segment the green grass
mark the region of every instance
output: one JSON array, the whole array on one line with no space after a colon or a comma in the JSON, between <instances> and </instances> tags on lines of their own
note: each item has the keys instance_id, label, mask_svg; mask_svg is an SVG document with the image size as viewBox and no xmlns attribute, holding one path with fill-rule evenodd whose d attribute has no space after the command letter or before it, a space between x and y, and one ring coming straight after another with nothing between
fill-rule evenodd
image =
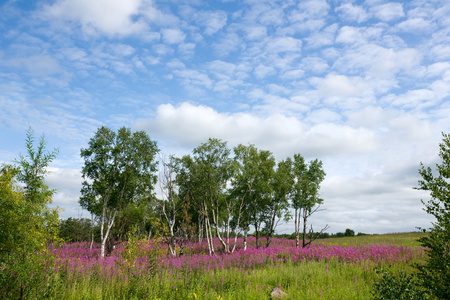
<instances>
[{"instance_id":1,"label":"green grass","mask_svg":"<svg viewBox=\"0 0 450 300\"><path fill-rule=\"evenodd\" d=\"M54 272L51 286L47 286L47 299L112 299L212 299L216 300L239 299L270 299L271 289L280 286L288 295L285 299L371 299L372 284L380 278L373 268L373 262L363 261L355 263L343 263L337 257L330 260L313 261L298 263L287 262L280 264L252 270L236 269L216 269L207 271L193 270L183 270L178 272L162 271L152 275L135 275L125 270L120 274L111 278L106 278L95 271L89 276L74 272ZM418 246L417 239L425 235L421 233L403 233L401 234L371 235L320 240L316 242L337 245L390 244L399 245ZM414 269L406 263L396 262L387 266L395 273L405 270L408 274Z\"/></svg>"},{"instance_id":2,"label":"green grass","mask_svg":"<svg viewBox=\"0 0 450 300\"><path fill-rule=\"evenodd\" d=\"M219 299L270 299L270 293L273 288L280 286L288 295L287 299L370 299L374 281L378 280L379 276L374 270L372 264L363 262L352 264L340 263L337 259L332 261L310 262L297 264L287 263L276 266L270 266L263 269L249 270L214 270L203 272L169 274L169 272L158 273L152 278L114 278L105 282L99 281L94 277L74 279L76 283L64 288L64 293L58 296L65 299ZM425 235L422 233L414 233L401 233L378 235L371 235L318 240L317 242L333 245L345 245L386 244L419 246L417 239ZM395 263L389 266L395 273L404 270L408 273L413 270L408 264Z\"/></svg>"},{"instance_id":3,"label":"green grass","mask_svg":"<svg viewBox=\"0 0 450 300\"><path fill-rule=\"evenodd\" d=\"M379 234L357 236L349 237L334 238L320 239L315 241L318 243L322 243L330 245L341 245L345 246L356 245L379 244L406 245L405 246L419 247L420 245L418 239L427 235L429 233L415 232L411 232L409 233L401 233Z\"/></svg>"},{"instance_id":4,"label":"green grass","mask_svg":"<svg viewBox=\"0 0 450 300\"><path fill-rule=\"evenodd\" d=\"M280 286L288 295L287 299L369 299L373 283L378 277L372 267L364 266L364 264L341 264L337 261L327 262L321 262L302 263L295 265L288 263L281 266L273 266L262 269L249 271L239 270L226 270L210 271L200 274L179 274L159 273L153 278L134 278L126 280L117 278L106 281L99 281L94 278L79 278L63 289L59 289L58 297L62 299L225 299L270 299L270 293L273 288ZM394 270L409 269L406 265L399 264L391 266Z\"/></svg>"}]
</instances>

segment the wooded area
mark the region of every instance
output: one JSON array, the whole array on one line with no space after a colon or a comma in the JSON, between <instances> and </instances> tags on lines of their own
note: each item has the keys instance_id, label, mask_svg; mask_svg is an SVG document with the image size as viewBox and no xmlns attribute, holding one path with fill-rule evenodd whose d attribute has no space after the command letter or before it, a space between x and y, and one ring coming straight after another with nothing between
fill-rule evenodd
<instances>
[{"instance_id":1,"label":"wooded area","mask_svg":"<svg viewBox=\"0 0 450 300\"><path fill-rule=\"evenodd\" d=\"M217 237L224 253L235 252L237 235L243 234L245 241L250 229L255 233L257 247L261 246L258 238L263 236L267 239L264 246L268 247L279 223L295 217L296 244L305 247L315 237L312 226L308 227L308 219L324 201L319 195L320 185L325 176L321 160L306 162L299 153L278 162L270 151L257 149L254 145L239 145L231 149L227 147L227 142L212 138L194 149L191 154L181 157L158 155L157 143L151 140L143 131L133 132L123 127L116 133L107 127L101 127L90 141L88 148L80 150L85 163L82 172L84 180L79 204L91 213L100 226L102 256L111 251L115 241L122 241L128 231L133 230L149 237L160 237L166 241L170 253L175 256L183 252L183 244L188 241L207 241L210 255L218 250L214 242ZM157 181L156 172L159 168L159 193L153 192Z\"/></svg>"}]
</instances>

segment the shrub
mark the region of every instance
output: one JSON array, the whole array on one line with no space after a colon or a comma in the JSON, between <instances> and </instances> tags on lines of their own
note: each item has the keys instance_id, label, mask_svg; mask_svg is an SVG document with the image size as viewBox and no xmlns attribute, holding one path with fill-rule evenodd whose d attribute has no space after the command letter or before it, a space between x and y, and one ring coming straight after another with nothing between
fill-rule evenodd
<instances>
[{"instance_id":1,"label":"shrub","mask_svg":"<svg viewBox=\"0 0 450 300\"><path fill-rule=\"evenodd\" d=\"M375 269L377 274L380 275L380 281L374 283L374 287L372 291L372 296L373 294L375 300L393 300L391 299L400 300L420 300L429 299L426 293L422 288L418 281L417 277L413 274L407 275L403 269L399 274L395 275L391 270L379 267Z\"/></svg>"}]
</instances>

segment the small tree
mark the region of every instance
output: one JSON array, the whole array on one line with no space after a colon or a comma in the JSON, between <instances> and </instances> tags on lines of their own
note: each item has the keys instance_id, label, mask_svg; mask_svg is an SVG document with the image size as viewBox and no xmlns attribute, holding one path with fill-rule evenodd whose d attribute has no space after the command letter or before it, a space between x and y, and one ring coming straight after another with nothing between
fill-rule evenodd
<instances>
[{"instance_id":1,"label":"small tree","mask_svg":"<svg viewBox=\"0 0 450 300\"><path fill-rule=\"evenodd\" d=\"M40 140L39 145L35 147L34 133L31 128L27 131L26 138L27 155L19 155L19 159L15 160L19 167L18 172L16 175L18 181L24 183L24 206L17 212L23 216L24 228L22 233L23 239L21 243L16 243L17 250L21 251L25 253L45 249L48 241L56 238L58 222L58 210L49 208L48 205L52 203L52 197L56 191L48 187L45 182L45 177L49 173L47 169L58 153L57 149L51 152L45 150L46 143L43 135Z\"/></svg>"},{"instance_id":2,"label":"small tree","mask_svg":"<svg viewBox=\"0 0 450 300\"><path fill-rule=\"evenodd\" d=\"M29 129L26 138L27 155L19 155L19 159L15 160L18 166L4 165L0 170L0 291L5 298L16 298L20 299L35 298L42 292L35 289L47 274L44 256L48 242L56 239L58 220L58 210L49 208L55 190L50 189L45 183L45 177L48 173L47 169L51 161L55 158L57 151L49 152L45 150L45 141L42 135L39 145L35 147L33 131ZM19 186L17 182L23 183L23 188Z\"/></svg>"},{"instance_id":3,"label":"small tree","mask_svg":"<svg viewBox=\"0 0 450 300\"><path fill-rule=\"evenodd\" d=\"M424 288L428 290L433 295L439 299L450 299L450 134L443 134L443 142L439 144L441 163L436 165L436 170L435 174L430 167L425 168L422 163L418 173L423 177L419 182L419 186L414 189L430 191L431 199L427 202L421 200L425 207L425 211L435 217L436 221L432 223L433 226L428 236L420 239L421 243L427 250L428 257L424 265L419 265L419 278L422 279Z\"/></svg>"},{"instance_id":4,"label":"small tree","mask_svg":"<svg viewBox=\"0 0 450 300\"><path fill-rule=\"evenodd\" d=\"M355 234L354 230L347 228L345 231L344 235L347 237L351 237L356 235Z\"/></svg>"},{"instance_id":5,"label":"small tree","mask_svg":"<svg viewBox=\"0 0 450 300\"><path fill-rule=\"evenodd\" d=\"M309 234L310 239L308 243L307 238L307 219L313 214L318 211L319 207L323 203L323 199L319 197L320 184L324 179L326 174L322 166L322 161L316 160L311 161L306 165L304 158L299 154L295 154L293 162L293 171L295 178L295 182L293 186L292 196L292 205L295 210L295 221L296 247L299 247L300 224L303 220L303 230L302 247L306 247L308 245L323 232L328 229L328 224L318 233L314 234L313 228L310 229Z\"/></svg>"}]
</instances>

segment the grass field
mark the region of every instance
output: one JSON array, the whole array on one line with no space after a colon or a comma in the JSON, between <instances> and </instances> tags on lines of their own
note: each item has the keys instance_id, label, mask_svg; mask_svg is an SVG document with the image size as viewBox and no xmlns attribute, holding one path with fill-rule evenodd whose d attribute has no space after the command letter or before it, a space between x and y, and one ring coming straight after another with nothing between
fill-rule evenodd
<instances>
[{"instance_id":1,"label":"grass field","mask_svg":"<svg viewBox=\"0 0 450 300\"><path fill-rule=\"evenodd\" d=\"M336 238L332 238L317 240L318 243L323 243L331 245L356 245L379 244L404 245L415 247L419 247L420 245L418 239L427 235L427 233L417 232L411 232L409 233L397 233L383 234L365 235L349 237Z\"/></svg>"},{"instance_id":2,"label":"grass field","mask_svg":"<svg viewBox=\"0 0 450 300\"><path fill-rule=\"evenodd\" d=\"M51 250L53 261L49 262L48 275L41 285L34 289L29 298L66 299L260 299L270 299L271 290L278 286L289 295L282 299L370 299L373 282L379 279L373 268L382 266L391 268L395 272L402 270L412 272L411 263L418 262L423 259L424 253L416 241L424 233L400 233L384 235L372 235L319 240L310 247L303 249L294 248L294 241L282 239L274 239L270 248L250 248L246 251L240 250L232 254L207 255L206 246L201 244L191 245L184 256L177 258L167 257L165 247L155 241L144 241L116 249L111 256L102 260L98 256L98 249L90 250L82 244L71 244Z\"/></svg>"}]
</instances>

